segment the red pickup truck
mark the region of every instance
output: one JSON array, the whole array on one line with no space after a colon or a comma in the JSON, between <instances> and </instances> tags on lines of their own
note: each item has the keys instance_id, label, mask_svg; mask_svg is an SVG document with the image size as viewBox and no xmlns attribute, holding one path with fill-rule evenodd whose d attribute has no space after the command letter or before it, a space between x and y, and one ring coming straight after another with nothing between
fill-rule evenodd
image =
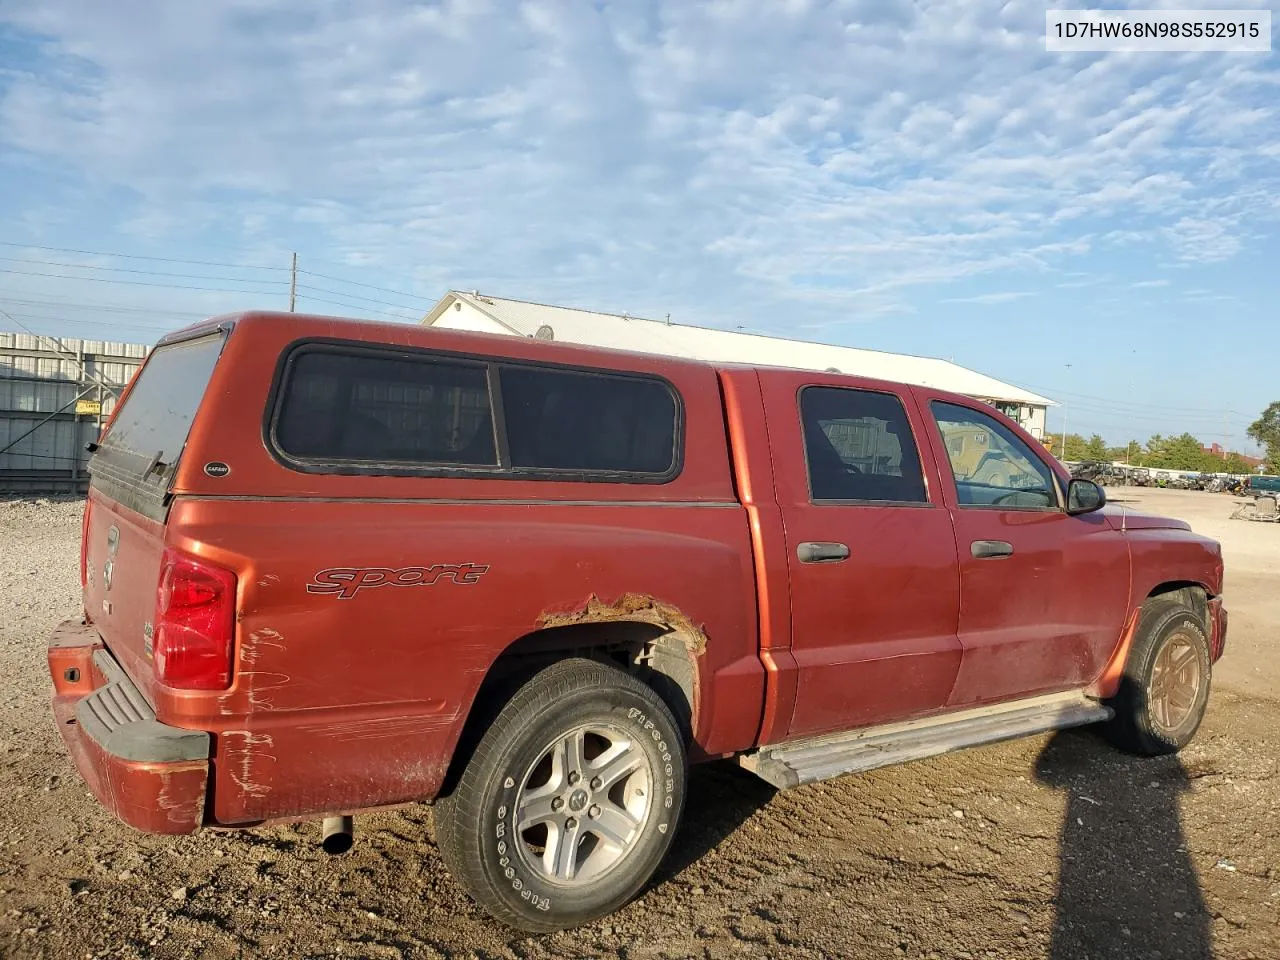
<instances>
[{"instance_id":1,"label":"red pickup truck","mask_svg":"<svg viewBox=\"0 0 1280 960\"><path fill-rule=\"evenodd\" d=\"M642 889L671 844L682 812L688 763L729 757L781 788L1014 736L1100 721L1120 744L1141 755L1177 751L1197 730L1225 635L1220 547L1179 522L1108 507L1095 483L1074 479L1018 426L981 402L935 390L820 372L690 362L523 339L288 314L252 313L215 319L164 337L134 380L94 451L82 543L83 616L58 627L48 647L55 716L75 763L97 798L133 827L162 834L323 818L327 845L349 845L352 813L433 801L440 853L458 881L497 919L532 932L572 926L614 910Z\"/></svg>"}]
</instances>

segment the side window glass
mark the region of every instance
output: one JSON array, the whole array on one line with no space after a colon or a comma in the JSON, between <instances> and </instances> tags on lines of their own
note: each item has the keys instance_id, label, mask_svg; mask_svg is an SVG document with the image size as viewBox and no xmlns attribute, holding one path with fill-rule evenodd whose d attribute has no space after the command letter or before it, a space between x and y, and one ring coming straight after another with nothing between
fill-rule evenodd
<instances>
[{"instance_id":1,"label":"side window glass","mask_svg":"<svg viewBox=\"0 0 1280 960\"><path fill-rule=\"evenodd\" d=\"M927 498L919 455L903 406L895 395L870 391L816 386L804 388L800 396L800 410L811 497L815 501L846 501L892 503L927 503Z\"/></svg>"},{"instance_id":2,"label":"side window glass","mask_svg":"<svg viewBox=\"0 0 1280 960\"><path fill-rule=\"evenodd\" d=\"M963 506L1022 508L1058 508L1058 498L1052 472L1019 438L1002 424L982 413L965 407L934 401L932 408L942 436L956 484L959 503Z\"/></svg>"},{"instance_id":3,"label":"side window glass","mask_svg":"<svg viewBox=\"0 0 1280 960\"><path fill-rule=\"evenodd\" d=\"M303 351L291 364L275 435L282 451L297 458L340 461L453 466L497 466L497 458L485 367L430 359L406 359L324 350Z\"/></svg>"},{"instance_id":4,"label":"side window glass","mask_svg":"<svg viewBox=\"0 0 1280 960\"><path fill-rule=\"evenodd\" d=\"M667 385L654 379L525 367L503 367L500 371L501 395L513 468L623 473L659 477L673 473L677 462L678 410L675 396Z\"/></svg>"}]
</instances>

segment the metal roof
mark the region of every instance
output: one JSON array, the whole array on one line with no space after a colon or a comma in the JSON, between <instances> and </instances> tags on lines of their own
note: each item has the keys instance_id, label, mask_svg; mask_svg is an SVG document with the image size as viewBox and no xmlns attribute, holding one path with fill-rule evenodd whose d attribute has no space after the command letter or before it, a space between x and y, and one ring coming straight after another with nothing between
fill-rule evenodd
<instances>
[{"instance_id":1,"label":"metal roof","mask_svg":"<svg viewBox=\"0 0 1280 960\"><path fill-rule=\"evenodd\" d=\"M834 368L843 373L931 387L983 399L1008 401L1037 406L1055 405L1054 401L943 359L891 353L708 328L496 297L473 292L449 291L422 320L430 326L458 299L484 314L514 334L532 337L543 325L552 328L554 340L594 346L716 362L822 370Z\"/></svg>"}]
</instances>

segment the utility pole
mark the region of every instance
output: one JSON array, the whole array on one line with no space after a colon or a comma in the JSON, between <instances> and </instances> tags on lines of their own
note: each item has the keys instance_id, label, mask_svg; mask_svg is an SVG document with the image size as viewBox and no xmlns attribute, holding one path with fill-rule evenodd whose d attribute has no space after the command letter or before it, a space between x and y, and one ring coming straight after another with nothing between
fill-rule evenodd
<instances>
[{"instance_id":1,"label":"utility pole","mask_svg":"<svg viewBox=\"0 0 1280 960\"><path fill-rule=\"evenodd\" d=\"M1067 402L1064 397L1063 404L1062 449L1062 460L1066 461L1067 439ZM1068 372L1068 379L1071 364L1066 364L1065 366Z\"/></svg>"},{"instance_id":2,"label":"utility pole","mask_svg":"<svg viewBox=\"0 0 1280 960\"><path fill-rule=\"evenodd\" d=\"M1136 360L1136 349L1131 351L1130 376L1130 406L1131 410L1135 408L1136 392L1136 388L1135 379L1132 372L1135 368ZM1132 457L1131 452L1133 445L1133 440L1127 441L1126 454L1126 465L1132 466Z\"/></svg>"},{"instance_id":3,"label":"utility pole","mask_svg":"<svg viewBox=\"0 0 1280 960\"><path fill-rule=\"evenodd\" d=\"M295 312L296 298L297 264L297 254L293 251L292 258L289 303L289 312Z\"/></svg>"}]
</instances>

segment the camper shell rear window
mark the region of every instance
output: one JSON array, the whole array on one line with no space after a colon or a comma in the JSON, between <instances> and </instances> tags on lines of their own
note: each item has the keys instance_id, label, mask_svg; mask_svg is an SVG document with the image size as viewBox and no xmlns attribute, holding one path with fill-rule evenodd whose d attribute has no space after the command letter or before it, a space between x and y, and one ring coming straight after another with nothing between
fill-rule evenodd
<instances>
[{"instance_id":1,"label":"camper shell rear window","mask_svg":"<svg viewBox=\"0 0 1280 960\"><path fill-rule=\"evenodd\" d=\"M656 483L668 482L680 472L683 443L683 409L677 392L667 380L651 375L336 341L305 341L292 345L283 355L264 426L268 445L281 464L308 473L448 476Z\"/></svg>"},{"instance_id":2,"label":"camper shell rear window","mask_svg":"<svg viewBox=\"0 0 1280 960\"><path fill-rule=\"evenodd\" d=\"M162 520L166 513L169 487L226 339L227 328L219 328L211 332L159 344L149 356L112 419L89 464L92 485L114 499L152 519Z\"/></svg>"}]
</instances>

